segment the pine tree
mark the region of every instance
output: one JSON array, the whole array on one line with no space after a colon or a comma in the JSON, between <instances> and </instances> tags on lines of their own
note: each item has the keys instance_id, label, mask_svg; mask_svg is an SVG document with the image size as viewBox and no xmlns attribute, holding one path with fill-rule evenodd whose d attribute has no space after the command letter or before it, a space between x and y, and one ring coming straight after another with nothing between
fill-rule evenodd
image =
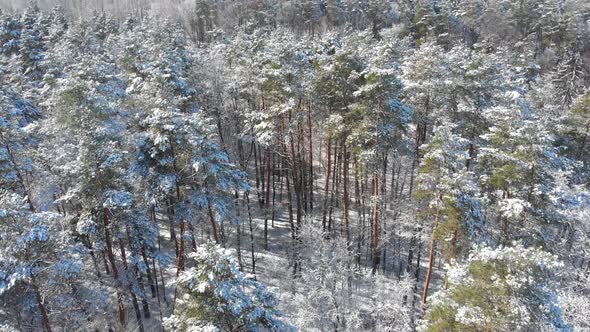
<instances>
[{"instance_id":1,"label":"pine tree","mask_svg":"<svg viewBox=\"0 0 590 332\"><path fill-rule=\"evenodd\" d=\"M498 222L499 241L506 244L513 238L530 237L538 239L548 236L552 228L559 224L559 218L554 218L552 212L555 206L548 201L548 195L555 186L555 174L568 168L569 162L560 156L552 145L554 139L543 120L529 110L514 106L510 107L493 107L486 111L486 117L490 124L488 132L482 136L486 142L479 157L480 186L490 200L489 205L491 212ZM526 235L522 232L523 228L527 228Z\"/></svg>"},{"instance_id":2,"label":"pine tree","mask_svg":"<svg viewBox=\"0 0 590 332\"><path fill-rule=\"evenodd\" d=\"M447 287L440 290L432 297L432 302L420 327L420 331L445 331L449 330L480 331L515 330L520 331L548 328L564 331L570 331L571 327L563 321L558 299L554 291L555 278L562 266L554 256L539 249L525 247L517 242L514 246L495 249L484 247L475 247L465 263L452 265L447 268Z\"/></svg>"},{"instance_id":3,"label":"pine tree","mask_svg":"<svg viewBox=\"0 0 590 332\"><path fill-rule=\"evenodd\" d=\"M21 22L19 18L9 14L1 13L0 18L0 49L2 54L8 55L16 53L18 50L18 46L21 32L22 28Z\"/></svg>"},{"instance_id":4,"label":"pine tree","mask_svg":"<svg viewBox=\"0 0 590 332\"><path fill-rule=\"evenodd\" d=\"M22 65L22 72L26 75L34 79L39 79L42 75L40 64L44 57L44 45L43 40L45 27L43 25L44 21L42 15L36 2L31 2L25 11L21 19L22 29L20 34L19 49L20 57Z\"/></svg>"},{"instance_id":5,"label":"pine tree","mask_svg":"<svg viewBox=\"0 0 590 332\"><path fill-rule=\"evenodd\" d=\"M32 105L30 101L19 97L16 93L6 87L0 88L0 183L2 187L18 194L25 198L31 211L35 211L35 205L33 201L30 175L32 171L32 163L30 151L30 147L33 143L34 137L25 130L25 127L33 123L40 118L40 111Z\"/></svg>"},{"instance_id":6,"label":"pine tree","mask_svg":"<svg viewBox=\"0 0 590 332\"><path fill-rule=\"evenodd\" d=\"M568 47L560 62L554 75L553 81L556 86L556 93L561 102L562 109L568 106L583 92L584 84L587 74L581 60L579 50L575 47Z\"/></svg>"},{"instance_id":7,"label":"pine tree","mask_svg":"<svg viewBox=\"0 0 590 332\"><path fill-rule=\"evenodd\" d=\"M180 292L177 307L173 316L167 319L165 323L166 327L178 331L192 331L197 329L210 330L218 329L223 331L267 329L273 331L290 331L295 329L280 320L282 313L276 309L278 301L275 295L262 284L251 279L240 271L236 260L229 252L218 245L205 244L198 247L196 251L188 255L190 260L194 260L195 266L181 273L177 281Z\"/></svg>"},{"instance_id":8,"label":"pine tree","mask_svg":"<svg viewBox=\"0 0 590 332\"><path fill-rule=\"evenodd\" d=\"M435 259L437 241L443 243L443 252L447 263L453 261L458 258L458 253L470 237L470 233L482 226L477 220L469 220L470 215L477 206L474 202L477 202L475 185L471 174L467 171L465 161L468 157L468 141L453 133L453 128L449 125L436 127L434 137L424 148L425 153L418 172L416 197L422 204L420 218L433 218L432 235L430 241L428 269L421 302L426 305ZM471 200L466 198L472 196Z\"/></svg>"},{"instance_id":9,"label":"pine tree","mask_svg":"<svg viewBox=\"0 0 590 332\"><path fill-rule=\"evenodd\" d=\"M576 100L571 110L566 119L566 126L567 134L571 136L573 141L570 146L571 152L578 160L582 160L587 163L589 161L584 157L588 156L588 146L590 146L590 92L587 92Z\"/></svg>"}]
</instances>

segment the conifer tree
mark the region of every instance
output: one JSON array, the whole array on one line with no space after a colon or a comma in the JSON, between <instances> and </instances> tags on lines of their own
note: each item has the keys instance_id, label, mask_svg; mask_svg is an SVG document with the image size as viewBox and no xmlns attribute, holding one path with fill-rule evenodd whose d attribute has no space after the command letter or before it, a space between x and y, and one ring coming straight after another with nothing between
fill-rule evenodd
<instances>
[{"instance_id":1,"label":"conifer tree","mask_svg":"<svg viewBox=\"0 0 590 332\"><path fill-rule=\"evenodd\" d=\"M278 303L277 298L262 284L253 280L240 271L236 259L226 250L217 245L209 243L199 246L196 251L190 254L189 258L195 261L195 267L186 270L179 276L177 283L180 290L178 306L174 315L166 320L166 327L177 331L212 330L232 331L243 330L254 331L264 329L275 331L291 331L293 327L281 321L281 313L276 307Z\"/></svg>"}]
</instances>

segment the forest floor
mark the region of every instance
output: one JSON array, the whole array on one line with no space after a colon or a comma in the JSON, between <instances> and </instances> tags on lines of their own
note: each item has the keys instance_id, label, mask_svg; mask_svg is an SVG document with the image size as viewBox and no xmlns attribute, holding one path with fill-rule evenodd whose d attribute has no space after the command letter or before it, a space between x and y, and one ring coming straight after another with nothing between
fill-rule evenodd
<instances>
[{"instance_id":1,"label":"forest floor","mask_svg":"<svg viewBox=\"0 0 590 332\"><path fill-rule=\"evenodd\" d=\"M256 193L252 191L249 196L254 242L255 272L252 266L252 258L248 211L245 200L239 199L245 205L238 207L241 218L241 266L244 273L250 274L273 289L280 301L279 309L285 314L285 320L295 325L294 314L299 309L296 299L301 289L300 280L293 278L291 259L293 243L285 194L282 203L278 201L278 193L274 211L274 221L268 220L268 251L264 247L264 229L265 217L272 215L259 206ZM399 226L393 225L400 216L392 208L403 209L403 199L391 204L384 204L381 218L391 232L381 240L394 252L387 257L385 268L381 265L378 272L379 276L392 284L399 281L406 274L408 242L411 234L412 223L399 223ZM161 331L160 317L168 317L172 312L176 275L175 248L170 236L168 223L162 214L158 216L160 226L161 252L169 257L169 263L161 267L165 283L165 298L159 299L148 295L152 318L144 320L145 332ZM319 175L315 182L315 210L304 218L304 222L312 222L321 229L322 209L322 194L318 184L324 183L324 177ZM349 301L360 311L368 311L377 291L370 286L363 292L355 292ZM363 223L367 222L357 208L351 208L349 220L353 234L359 231ZM234 225L225 225L226 240L225 246L237 255L236 229ZM370 253L364 247L358 273L367 276L371 274ZM129 321L126 331L139 331L135 319L135 313L132 305L128 304L125 309ZM194 239L198 245L212 240L207 226L200 228ZM342 207L335 207L332 216L336 233L340 232L343 212ZM423 278L427 263L426 256L422 252L419 280ZM423 237L420 250L424 251L427 244ZM438 261L434 273L442 271ZM323 174L321 167L317 166L316 174ZM305 256L301 268L306 269ZM365 218L371 218L369 209ZM387 192L391 190L388 179ZM386 288L380 292L388 292ZM304 294L308 297L314 294Z\"/></svg>"}]
</instances>

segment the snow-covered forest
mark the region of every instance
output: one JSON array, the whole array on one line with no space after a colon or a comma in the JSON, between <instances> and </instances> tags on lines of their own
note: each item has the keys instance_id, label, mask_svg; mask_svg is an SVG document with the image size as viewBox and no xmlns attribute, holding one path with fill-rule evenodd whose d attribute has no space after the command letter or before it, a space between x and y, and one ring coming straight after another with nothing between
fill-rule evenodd
<instances>
[{"instance_id":1,"label":"snow-covered forest","mask_svg":"<svg viewBox=\"0 0 590 332\"><path fill-rule=\"evenodd\" d=\"M0 0L0 331L339 331L590 331L590 2L584 0L269 0Z\"/></svg>"}]
</instances>

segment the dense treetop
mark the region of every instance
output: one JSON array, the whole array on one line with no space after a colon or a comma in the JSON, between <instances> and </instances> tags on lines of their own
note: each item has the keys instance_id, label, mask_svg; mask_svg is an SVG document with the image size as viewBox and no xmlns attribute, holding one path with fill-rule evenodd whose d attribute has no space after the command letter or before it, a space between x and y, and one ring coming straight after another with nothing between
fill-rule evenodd
<instances>
[{"instance_id":1,"label":"dense treetop","mask_svg":"<svg viewBox=\"0 0 590 332\"><path fill-rule=\"evenodd\" d=\"M422 0L414 1L330 0L44 1L24 3L0 0L0 329L8 331L94 330L99 331L284 331L288 330L355 331L562 331L590 329L590 251L590 3L582 0Z\"/></svg>"}]
</instances>

